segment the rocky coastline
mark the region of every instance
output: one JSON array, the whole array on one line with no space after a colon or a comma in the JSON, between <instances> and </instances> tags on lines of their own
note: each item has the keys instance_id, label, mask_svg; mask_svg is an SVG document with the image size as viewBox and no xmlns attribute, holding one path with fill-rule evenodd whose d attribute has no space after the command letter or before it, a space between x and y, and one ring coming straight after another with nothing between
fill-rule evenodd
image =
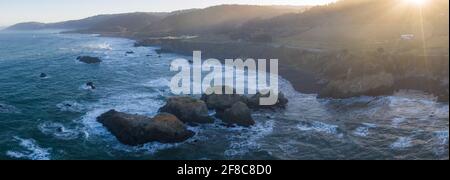
<instances>
[{"instance_id":1,"label":"rocky coastline","mask_svg":"<svg viewBox=\"0 0 450 180\"><path fill-rule=\"evenodd\" d=\"M227 43L195 42L181 40L152 39L145 39L136 41L135 46L159 46L158 53L174 53L186 55L191 55L193 50L201 50L203 58L215 58L221 60L228 58L261 58L266 59L275 58L280 60L279 70L280 76L290 81L296 91L308 94L318 94L318 98L332 98L341 99L362 96L378 96L391 95L400 90L417 90L434 95L441 102L448 102L449 92L448 78L449 74L449 65L448 56L417 56L406 53L387 53L384 49L380 48L367 52L343 50L337 51L318 51L280 46L276 47L260 43L231 42Z\"/></svg>"},{"instance_id":2,"label":"rocky coastline","mask_svg":"<svg viewBox=\"0 0 450 180\"><path fill-rule=\"evenodd\" d=\"M121 143L132 146L136 146L151 142L170 143L176 143L185 141L196 134L187 128L192 125L214 123L215 119L220 119L223 125L229 127L235 126L250 127L256 123L252 116L252 113L261 109L271 109L276 111L286 107L288 100L282 95L280 95L276 104L272 106L260 106L256 99L263 96L259 94L249 97L244 95L232 94L228 95L224 94L214 94L208 95L203 95L201 99L187 96L180 96L168 97L165 105L159 109L159 113L154 117L149 117L118 112L113 109L97 117L97 121L109 130ZM222 87L212 87L215 88L229 88L224 86ZM210 110L216 114L209 114Z\"/></svg>"}]
</instances>

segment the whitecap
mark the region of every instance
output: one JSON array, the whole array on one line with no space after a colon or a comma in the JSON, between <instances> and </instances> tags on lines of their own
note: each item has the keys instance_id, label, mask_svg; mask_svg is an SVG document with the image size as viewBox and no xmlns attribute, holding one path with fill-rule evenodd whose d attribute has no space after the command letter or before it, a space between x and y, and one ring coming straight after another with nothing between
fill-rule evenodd
<instances>
[{"instance_id":1,"label":"whitecap","mask_svg":"<svg viewBox=\"0 0 450 180\"><path fill-rule=\"evenodd\" d=\"M358 127L353 133L355 136L366 137L369 135L370 131L370 129L378 127L374 124L368 123L363 123L362 126Z\"/></svg>"},{"instance_id":2,"label":"whitecap","mask_svg":"<svg viewBox=\"0 0 450 180\"><path fill-rule=\"evenodd\" d=\"M19 142L19 145L25 150L17 151L13 151L11 150L6 152L6 155L10 157L19 159L40 160L50 160L51 156L50 152L51 148L43 148L38 145L34 139L23 139L19 137L14 137L14 140Z\"/></svg>"},{"instance_id":3,"label":"whitecap","mask_svg":"<svg viewBox=\"0 0 450 180\"><path fill-rule=\"evenodd\" d=\"M340 133L339 132L339 127L336 125L327 124L322 122L315 121L307 123L305 122L300 123L297 127L300 131L313 131L321 133L337 135L338 137L342 137L344 135Z\"/></svg>"},{"instance_id":4,"label":"whitecap","mask_svg":"<svg viewBox=\"0 0 450 180\"><path fill-rule=\"evenodd\" d=\"M71 140L76 139L79 137L80 133L76 130L66 128L63 124L59 123L51 122L45 122L41 124L38 127L41 132L46 135L50 135L58 139L67 140Z\"/></svg>"},{"instance_id":5,"label":"whitecap","mask_svg":"<svg viewBox=\"0 0 450 180\"><path fill-rule=\"evenodd\" d=\"M401 137L396 140L398 141L396 141L390 145L390 148L393 149L398 150L402 150L407 148L412 147L412 138L408 137Z\"/></svg>"},{"instance_id":6,"label":"whitecap","mask_svg":"<svg viewBox=\"0 0 450 180\"><path fill-rule=\"evenodd\" d=\"M112 49L111 44L107 43L95 43L97 44L92 44L84 45L83 47L95 50L97 49L100 50L113 50L113 47Z\"/></svg>"},{"instance_id":7,"label":"whitecap","mask_svg":"<svg viewBox=\"0 0 450 180\"><path fill-rule=\"evenodd\" d=\"M146 83L144 83L144 86L149 87L168 87L170 83L168 79L166 78L157 78L159 79L154 79Z\"/></svg>"},{"instance_id":8,"label":"whitecap","mask_svg":"<svg viewBox=\"0 0 450 180\"><path fill-rule=\"evenodd\" d=\"M85 90L92 91L96 89L94 89L90 86L86 85L88 84L84 84L80 86L79 89L81 90Z\"/></svg>"},{"instance_id":9,"label":"whitecap","mask_svg":"<svg viewBox=\"0 0 450 180\"><path fill-rule=\"evenodd\" d=\"M369 132L369 127L364 126L360 127L359 127L352 133L357 136L364 137L368 136Z\"/></svg>"},{"instance_id":10,"label":"whitecap","mask_svg":"<svg viewBox=\"0 0 450 180\"><path fill-rule=\"evenodd\" d=\"M160 151L177 147L184 143L189 142L187 141L180 143L167 143L153 142L147 143L141 146L130 146L119 143L117 143L111 147L114 149L120 151L129 153L133 153L142 152L146 154L154 154Z\"/></svg>"}]
</instances>

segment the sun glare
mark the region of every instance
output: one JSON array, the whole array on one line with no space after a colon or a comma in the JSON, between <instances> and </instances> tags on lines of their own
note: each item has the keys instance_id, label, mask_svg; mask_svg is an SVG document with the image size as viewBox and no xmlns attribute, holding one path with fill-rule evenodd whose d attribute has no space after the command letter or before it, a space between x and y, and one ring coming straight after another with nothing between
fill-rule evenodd
<instances>
[{"instance_id":1,"label":"sun glare","mask_svg":"<svg viewBox=\"0 0 450 180\"><path fill-rule=\"evenodd\" d=\"M413 4L419 6L423 6L427 1L428 0L404 0L408 3Z\"/></svg>"}]
</instances>

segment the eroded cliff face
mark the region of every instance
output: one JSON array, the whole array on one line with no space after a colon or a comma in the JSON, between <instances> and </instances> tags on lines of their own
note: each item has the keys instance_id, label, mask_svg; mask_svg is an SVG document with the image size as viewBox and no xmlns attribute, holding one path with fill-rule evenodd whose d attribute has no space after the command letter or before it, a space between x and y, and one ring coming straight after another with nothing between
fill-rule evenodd
<instances>
[{"instance_id":1,"label":"eroded cliff face","mask_svg":"<svg viewBox=\"0 0 450 180\"><path fill-rule=\"evenodd\" d=\"M348 50L334 51L319 51L279 46L277 47L266 44L234 42L226 43L199 42L180 40L153 40L139 41L136 45L160 46L164 53L172 52L191 56L193 50L201 50L203 58L215 58L221 60L228 58L240 58L269 59L274 58L279 59L280 75L291 82L296 90L305 93L314 93L323 98L345 98L366 95L372 96L389 95L401 89L407 89L418 90L433 94L443 101L448 101L448 92L449 62L447 55L424 56L406 52L388 52L381 48L364 51L352 51Z\"/></svg>"}]
</instances>

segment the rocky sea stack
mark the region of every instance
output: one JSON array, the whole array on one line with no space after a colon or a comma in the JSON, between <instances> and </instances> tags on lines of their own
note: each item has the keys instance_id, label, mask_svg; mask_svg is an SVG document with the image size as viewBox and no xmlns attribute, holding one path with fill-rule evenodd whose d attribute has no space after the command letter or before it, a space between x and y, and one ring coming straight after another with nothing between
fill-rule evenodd
<instances>
[{"instance_id":1,"label":"rocky sea stack","mask_svg":"<svg viewBox=\"0 0 450 180\"><path fill-rule=\"evenodd\" d=\"M233 94L226 95L220 94L203 95L201 100L192 97L184 96L169 97L166 104L159 109L160 114L152 118L144 116L124 113L111 110L98 117L97 121L104 125L118 140L124 144L135 146L150 142L173 143L182 142L188 139L194 135L193 131L188 130L185 124L197 124L214 123L214 118L210 116L208 108L216 111L216 117L220 119L226 124L230 126L235 125L246 127L250 127L256 123L252 116L252 109L257 110L262 108L285 107L288 101L280 92L278 103L272 106L259 106L259 98L264 96L258 93L250 98L243 95ZM223 86L218 88L227 89L228 87ZM228 89L234 91L235 89Z\"/></svg>"},{"instance_id":2,"label":"rocky sea stack","mask_svg":"<svg viewBox=\"0 0 450 180\"><path fill-rule=\"evenodd\" d=\"M200 100L190 97L170 97L167 101L166 105L162 107L159 111L173 114L179 118L179 119L185 123L211 123L214 121L213 120L210 116L209 118L208 109L204 101Z\"/></svg>"},{"instance_id":3,"label":"rocky sea stack","mask_svg":"<svg viewBox=\"0 0 450 180\"><path fill-rule=\"evenodd\" d=\"M239 102L246 104L249 108L257 110L260 109L283 108L285 108L289 101L282 92L279 92L277 102L273 105L260 105L260 99L268 96L271 94L264 94L258 93L254 95L249 97L244 95L236 94L236 90L227 86L217 86L207 89L208 95L204 94L201 99L206 102L209 109L213 109L217 111L224 111L230 108L234 105ZM233 94L216 94L217 90L222 90L222 92L233 92Z\"/></svg>"},{"instance_id":4,"label":"rocky sea stack","mask_svg":"<svg viewBox=\"0 0 450 180\"><path fill-rule=\"evenodd\" d=\"M251 126L255 124L255 122L252 117L250 108L244 103L242 102L236 102L232 107L227 109L223 112L222 119L225 123L230 124L235 124L241 126L247 127Z\"/></svg>"},{"instance_id":5,"label":"rocky sea stack","mask_svg":"<svg viewBox=\"0 0 450 180\"><path fill-rule=\"evenodd\" d=\"M102 60L101 59L97 57L85 56L78 56L77 59L78 61L88 64L97 64L102 62Z\"/></svg>"},{"instance_id":6,"label":"rocky sea stack","mask_svg":"<svg viewBox=\"0 0 450 180\"><path fill-rule=\"evenodd\" d=\"M151 142L172 143L182 142L190 138L194 135L194 132L190 131L177 117L171 114L163 113L151 118L145 116L128 114L115 111L116 110L110 110L97 118L97 121L101 123L123 144L134 146Z\"/></svg>"}]
</instances>

